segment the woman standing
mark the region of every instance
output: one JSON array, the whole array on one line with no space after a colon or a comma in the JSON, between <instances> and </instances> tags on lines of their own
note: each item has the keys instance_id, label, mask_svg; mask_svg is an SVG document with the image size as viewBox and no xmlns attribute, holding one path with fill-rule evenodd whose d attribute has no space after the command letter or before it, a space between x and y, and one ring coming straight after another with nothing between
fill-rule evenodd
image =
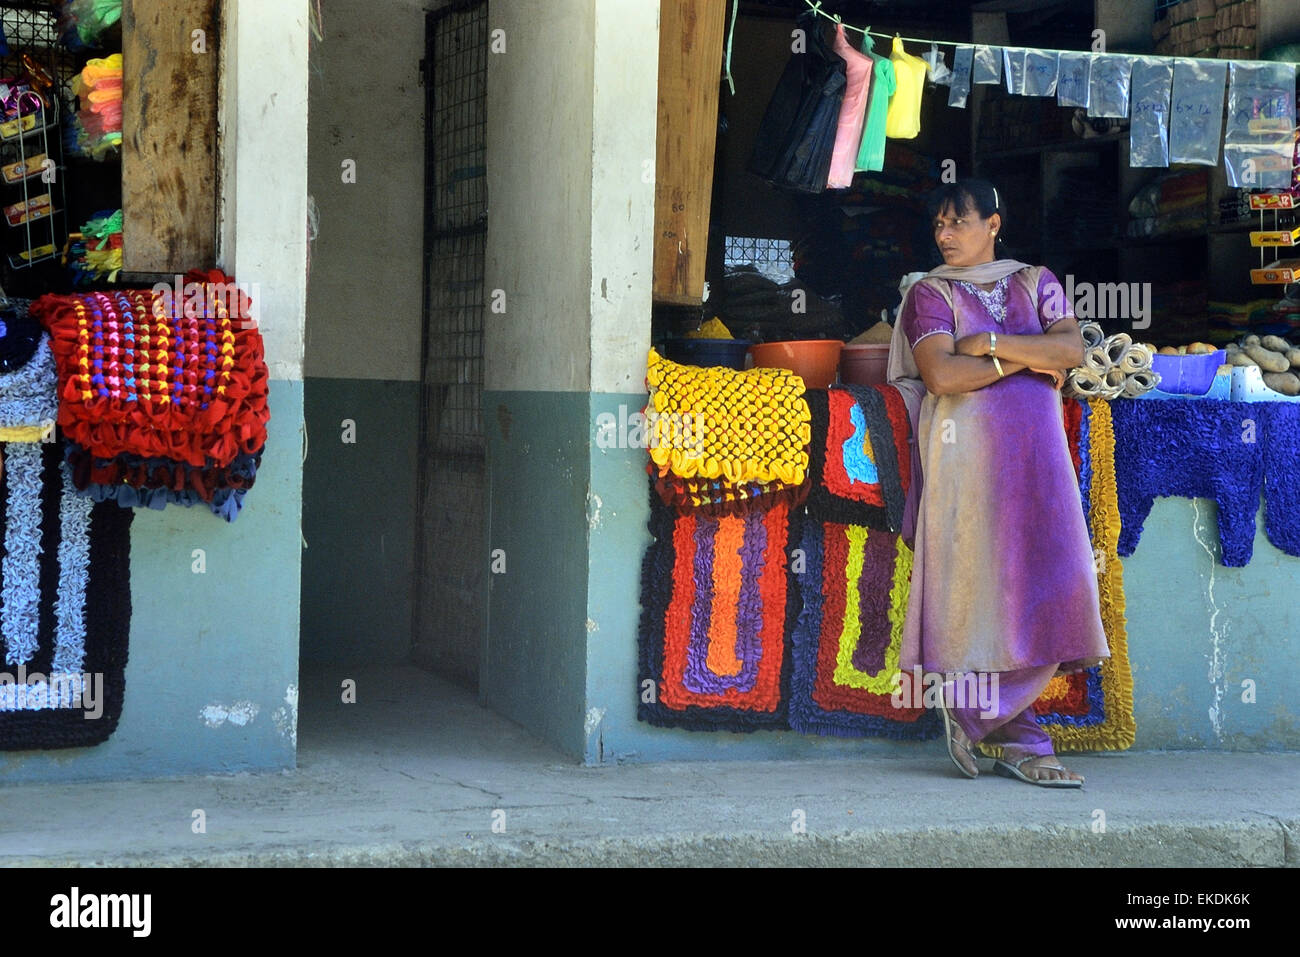
<instances>
[{"instance_id":1,"label":"woman standing","mask_svg":"<svg viewBox=\"0 0 1300 957\"><path fill-rule=\"evenodd\" d=\"M915 430L923 483L915 520L914 567L899 666L946 674L949 707L942 709L950 756L966 777L978 776L974 741L1002 746L995 772L1045 787L1080 787L1084 780L1057 762L1049 736L1038 725L1031 707L1053 676L1090 667L1109 655L1099 609L1096 569L1064 429L1059 384L1062 372L1083 363L1083 339L1057 280L1047 269L994 256L1002 218L997 190L985 181L970 180L941 187L930 200L934 237L945 262L909 289L895 329L890 379L918 378L925 386ZM983 709L961 691L977 686L995 691L993 707Z\"/></svg>"}]
</instances>

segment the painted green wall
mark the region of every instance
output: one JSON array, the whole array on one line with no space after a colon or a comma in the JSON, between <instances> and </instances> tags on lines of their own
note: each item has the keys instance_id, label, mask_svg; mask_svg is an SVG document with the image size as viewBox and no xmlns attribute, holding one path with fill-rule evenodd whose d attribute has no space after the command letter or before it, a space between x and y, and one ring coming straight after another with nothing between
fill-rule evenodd
<instances>
[{"instance_id":1,"label":"painted green wall","mask_svg":"<svg viewBox=\"0 0 1300 957\"><path fill-rule=\"evenodd\" d=\"M1300 665L1300 607L1295 598L1300 581L1300 558L1288 557L1269 543L1262 530L1263 510L1259 511L1252 559L1245 568L1228 568L1219 564L1217 509L1211 500L1158 499L1146 523L1136 553L1124 562L1130 656L1133 664L1138 748L1199 748L1245 750L1300 749L1300 689L1293 677ZM1246 680L1254 682L1254 703L1246 702Z\"/></svg>"},{"instance_id":2,"label":"painted green wall","mask_svg":"<svg viewBox=\"0 0 1300 957\"><path fill-rule=\"evenodd\" d=\"M501 549L506 571L490 575L487 641L480 673L480 700L575 757L583 754L587 626L586 603L589 571L587 541L588 517L587 394L568 392L488 392L484 398L488 446L490 529L486 564L493 550Z\"/></svg>"},{"instance_id":3,"label":"painted green wall","mask_svg":"<svg viewBox=\"0 0 1300 957\"><path fill-rule=\"evenodd\" d=\"M239 517L230 525L203 508L136 509L131 536L132 615L124 707L118 728L107 742L91 748L35 752L0 752L0 782L151 777L294 767L297 718L301 479L303 398L302 383L273 380L270 387L271 420L264 461ZM246 724L203 719L204 708L244 709L257 713ZM195 549L203 549L204 572L195 573ZM187 826L189 808L178 816L176 827Z\"/></svg>"},{"instance_id":4,"label":"painted green wall","mask_svg":"<svg viewBox=\"0 0 1300 957\"><path fill-rule=\"evenodd\" d=\"M308 377L305 383L305 409L309 443L303 478L303 527L301 656L304 669L355 663L386 664L410 660L419 387L416 382ZM355 442L344 443L344 420L353 421Z\"/></svg>"}]
</instances>

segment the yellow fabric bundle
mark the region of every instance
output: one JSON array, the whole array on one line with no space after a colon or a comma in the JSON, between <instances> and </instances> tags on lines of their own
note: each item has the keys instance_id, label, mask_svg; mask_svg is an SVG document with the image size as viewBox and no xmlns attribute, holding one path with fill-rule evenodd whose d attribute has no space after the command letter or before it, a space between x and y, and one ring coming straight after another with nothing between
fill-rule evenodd
<instances>
[{"instance_id":1,"label":"yellow fabric bundle","mask_svg":"<svg viewBox=\"0 0 1300 957\"><path fill-rule=\"evenodd\" d=\"M698 330L686 333L686 339L734 339L734 337L718 317L714 317L701 325Z\"/></svg>"},{"instance_id":2,"label":"yellow fabric bundle","mask_svg":"<svg viewBox=\"0 0 1300 957\"><path fill-rule=\"evenodd\" d=\"M670 472L682 478L724 479L733 483L774 481L796 486L803 482L809 462L807 449L811 440L810 416L802 379L788 370L772 369L731 370L721 367L693 367L665 360L653 348L649 354L647 382L650 392L649 454L662 475Z\"/></svg>"}]
</instances>

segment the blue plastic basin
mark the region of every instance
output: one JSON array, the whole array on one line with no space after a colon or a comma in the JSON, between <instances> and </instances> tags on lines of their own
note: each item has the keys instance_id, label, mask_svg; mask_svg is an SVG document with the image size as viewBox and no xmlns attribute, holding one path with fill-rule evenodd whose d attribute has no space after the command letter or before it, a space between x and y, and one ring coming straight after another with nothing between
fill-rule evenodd
<instances>
[{"instance_id":1,"label":"blue plastic basin","mask_svg":"<svg viewBox=\"0 0 1300 957\"><path fill-rule=\"evenodd\" d=\"M737 370L743 370L748 349L751 343L746 340L727 339L683 338L675 338L666 340L664 347L664 357L677 363L698 366L719 366Z\"/></svg>"},{"instance_id":2,"label":"blue plastic basin","mask_svg":"<svg viewBox=\"0 0 1300 957\"><path fill-rule=\"evenodd\" d=\"M1152 369L1162 377L1157 389L1167 394L1190 395L1203 395L1210 389L1218 368L1226 362L1226 351L1217 350L1212 354L1179 356L1155 355L1152 360Z\"/></svg>"}]
</instances>

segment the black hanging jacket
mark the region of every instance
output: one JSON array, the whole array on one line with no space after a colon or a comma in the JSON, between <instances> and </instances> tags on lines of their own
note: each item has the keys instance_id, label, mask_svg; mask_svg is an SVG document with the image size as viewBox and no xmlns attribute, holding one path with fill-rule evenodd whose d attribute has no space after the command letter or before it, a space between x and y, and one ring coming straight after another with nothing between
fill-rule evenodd
<instances>
[{"instance_id":1,"label":"black hanging jacket","mask_svg":"<svg viewBox=\"0 0 1300 957\"><path fill-rule=\"evenodd\" d=\"M826 189L839 116L846 85L845 61L826 43L820 20L815 14L804 13L796 21L807 37L806 52L792 54L773 94L759 128L748 169L773 185L808 192L821 192Z\"/></svg>"}]
</instances>

